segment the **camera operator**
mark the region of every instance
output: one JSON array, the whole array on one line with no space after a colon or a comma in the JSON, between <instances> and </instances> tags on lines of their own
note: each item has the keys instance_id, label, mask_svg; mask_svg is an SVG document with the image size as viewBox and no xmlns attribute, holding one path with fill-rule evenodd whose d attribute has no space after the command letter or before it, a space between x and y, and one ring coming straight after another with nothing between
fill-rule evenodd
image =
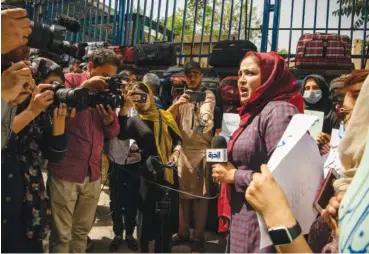
<instances>
[{"instance_id":1,"label":"camera operator","mask_svg":"<svg viewBox=\"0 0 369 254\"><path fill-rule=\"evenodd\" d=\"M96 109L90 108L78 112L73 119L69 119L66 125L66 132L68 136L68 149L64 158L60 163L49 163L48 167L49 171L49 177L48 179L52 211L52 218L50 242L50 252L59 252L63 253L74 252L82 253L86 251L87 235L92 227L100 193L101 171L100 173L101 155L104 139L112 139L118 135L119 131L119 126L117 118L112 108L108 105L106 110L103 105L97 105ZM78 87L79 86L88 88L92 91L104 91L107 87L104 77L115 75L119 64L119 59L113 51L105 49L98 49L89 56L88 67L88 79L84 73L80 74L73 74L73 79L65 82L66 86Z\"/></svg>"},{"instance_id":2,"label":"camera operator","mask_svg":"<svg viewBox=\"0 0 369 254\"><path fill-rule=\"evenodd\" d=\"M31 21L27 17L27 13L25 9L16 8L16 9L1 10L1 54L6 54L10 52L19 47L27 45L28 41L28 37L32 32L31 27Z\"/></svg>"},{"instance_id":3,"label":"camera operator","mask_svg":"<svg viewBox=\"0 0 369 254\"><path fill-rule=\"evenodd\" d=\"M42 240L49 230L51 212L49 198L46 191L42 175L42 169L45 163L45 159L56 162L62 159L67 148L67 138L64 133L65 127L65 120L67 113L66 105L61 104L53 110L46 110L53 103L54 93L47 89L52 81L62 81L63 76L61 68L48 59L42 59L31 68L38 86L34 91L26 90L20 93L12 103L19 104L16 110L17 114L11 127L12 132L5 147L2 151L2 203L3 207L2 214L2 251L23 253L28 252L43 252Z\"/></svg>"},{"instance_id":4,"label":"camera operator","mask_svg":"<svg viewBox=\"0 0 369 254\"><path fill-rule=\"evenodd\" d=\"M206 90L203 101L194 101L187 92L194 92L201 93L201 81L203 77L202 70L199 63L195 62L190 62L185 66L186 92L168 109L176 119L183 138L182 153L178 161L179 183L181 190L199 196L205 196L209 195L209 188L208 179L206 171L206 149L210 147L212 136L215 102L215 97L212 91ZM173 237L173 245L177 245L190 240L190 228L191 216L194 221L194 232L192 238L192 250L202 252L204 248L204 237L205 225L207 220L208 204L208 200L186 195L180 194L179 217L179 227L178 234Z\"/></svg>"}]
</instances>

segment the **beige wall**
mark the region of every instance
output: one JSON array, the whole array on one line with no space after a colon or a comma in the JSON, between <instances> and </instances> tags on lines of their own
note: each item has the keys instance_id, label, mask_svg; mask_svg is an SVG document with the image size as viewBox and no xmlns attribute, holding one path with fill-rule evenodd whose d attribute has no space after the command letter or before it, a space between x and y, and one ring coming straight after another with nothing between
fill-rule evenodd
<instances>
[{"instance_id":1,"label":"beige wall","mask_svg":"<svg viewBox=\"0 0 369 254\"><path fill-rule=\"evenodd\" d=\"M362 51L363 44L363 40L358 39L354 39L352 46L352 55L361 55ZM353 62L355 66L355 69L361 69L361 59L353 59ZM369 59L366 64L365 69L369 69ZM369 41L366 41L366 43L369 43Z\"/></svg>"},{"instance_id":2,"label":"beige wall","mask_svg":"<svg viewBox=\"0 0 369 254\"><path fill-rule=\"evenodd\" d=\"M192 36L184 36L183 45L183 54L191 54L192 38ZM194 40L194 45L192 49L192 55L196 55L200 54L201 44L201 36L197 35ZM210 36L206 35L204 35L202 39L203 39L203 46L201 52L203 54L208 54L209 52ZM199 58L200 57L193 57L192 61L193 60L201 63L202 68L207 66L208 58L206 57L201 57L201 62ZM178 52L180 52L181 40L181 36L177 36L174 41L177 44ZM218 41L219 36L212 36L212 40L210 52L211 52L212 48ZM182 60L180 64L184 64L190 61L190 57L185 57L187 58L182 59ZM222 35L220 40L226 40L228 39L228 35Z\"/></svg>"}]
</instances>

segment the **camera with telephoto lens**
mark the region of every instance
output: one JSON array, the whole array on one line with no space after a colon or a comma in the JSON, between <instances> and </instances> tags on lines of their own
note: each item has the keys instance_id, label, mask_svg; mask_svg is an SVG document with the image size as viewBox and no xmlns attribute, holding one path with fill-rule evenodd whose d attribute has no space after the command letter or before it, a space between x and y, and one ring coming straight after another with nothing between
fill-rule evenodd
<instances>
[{"instance_id":1,"label":"camera with telephoto lens","mask_svg":"<svg viewBox=\"0 0 369 254\"><path fill-rule=\"evenodd\" d=\"M128 75L123 74L125 75L116 75L105 78L106 83L107 82L108 86L106 90L99 92L91 92L89 95L89 107L93 107L94 108L98 105L102 104L105 108L109 105L112 109L119 108L123 106L124 104L124 100L120 88L124 80L129 80L129 79Z\"/></svg>"},{"instance_id":2,"label":"camera with telephoto lens","mask_svg":"<svg viewBox=\"0 0 369 254\"><path fill-rule=\"evenodd\" d=\"M78 111L83 109L88 108L89 96L89 92L88 88L67 88L62 84L60 82L54 81L49 88L44 89L46 90L50 90L54 92L54 101L51 107L56 107L60 105L58 104L64 103L69 108L74 108Z\"/></svg>"}]
</instances>

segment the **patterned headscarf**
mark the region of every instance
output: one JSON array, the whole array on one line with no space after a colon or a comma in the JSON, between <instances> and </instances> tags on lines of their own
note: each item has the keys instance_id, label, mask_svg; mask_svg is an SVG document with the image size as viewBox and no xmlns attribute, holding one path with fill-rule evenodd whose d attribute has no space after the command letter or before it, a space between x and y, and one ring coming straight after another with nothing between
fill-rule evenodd
<instances>
[{"instance_id":1,"label":"patterned headscarf","mask_svg":"<svg viewBox=\"0 0 369 254\"><path fill-rule=\"evenodd\" d=\"M57 64L51 60L46 58L41 57L37 57L33 59L32 60L32 68L31 66L33 76L37 85L40 84L41 81L45 79L49 76L53 74L54 75L60 76L63 82L64 82L64 75L62 67Z\"/></svg>"}]
</instances>

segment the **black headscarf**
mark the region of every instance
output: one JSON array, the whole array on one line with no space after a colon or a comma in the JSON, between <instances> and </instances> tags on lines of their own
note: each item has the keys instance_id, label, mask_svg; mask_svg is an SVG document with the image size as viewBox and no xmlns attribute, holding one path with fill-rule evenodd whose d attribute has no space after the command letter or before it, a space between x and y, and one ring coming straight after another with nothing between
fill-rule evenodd
<instances>
[{"instance_id":1,"label":"black headscarf","mask_svg":"<svg viewBox=\"0 0 369 254\"><path fill-rule=\"evenodd\" d=\"M301 89L301 93L304 94L306 84L309 79L313 79L320 88L322 92L322 98L315 104L311 104L307 103L304 99L305 110L310 110L324 112L325 116L323 127L323 132L329 134L331 134L332 128L335 128L337 124L337 118L335 109L333 107L332 103L330 99L330 93L329 86L323 77L319 75L313 74L309 75L303 80Z\"/></svg>"},{"instance_id":2,"label":"black headscarf","mask_svg":"<svg viewBox=\"0 0 369 254\"><path fill-rule=\"evenodd\" d=\"M303 95L305 90L305 86L308 80L313 79L320 88L322 92L322 98L315 104L311 104L307 103L304 99L305 109L307 110L322 111L320 112L328 113L330 109L331 111L332 106L331 102L329 98L329 86L323 77L319 75L317 75L313 74L308 76L303 80L301 90L302 95Z\"/></svg>"}]
</instances>

